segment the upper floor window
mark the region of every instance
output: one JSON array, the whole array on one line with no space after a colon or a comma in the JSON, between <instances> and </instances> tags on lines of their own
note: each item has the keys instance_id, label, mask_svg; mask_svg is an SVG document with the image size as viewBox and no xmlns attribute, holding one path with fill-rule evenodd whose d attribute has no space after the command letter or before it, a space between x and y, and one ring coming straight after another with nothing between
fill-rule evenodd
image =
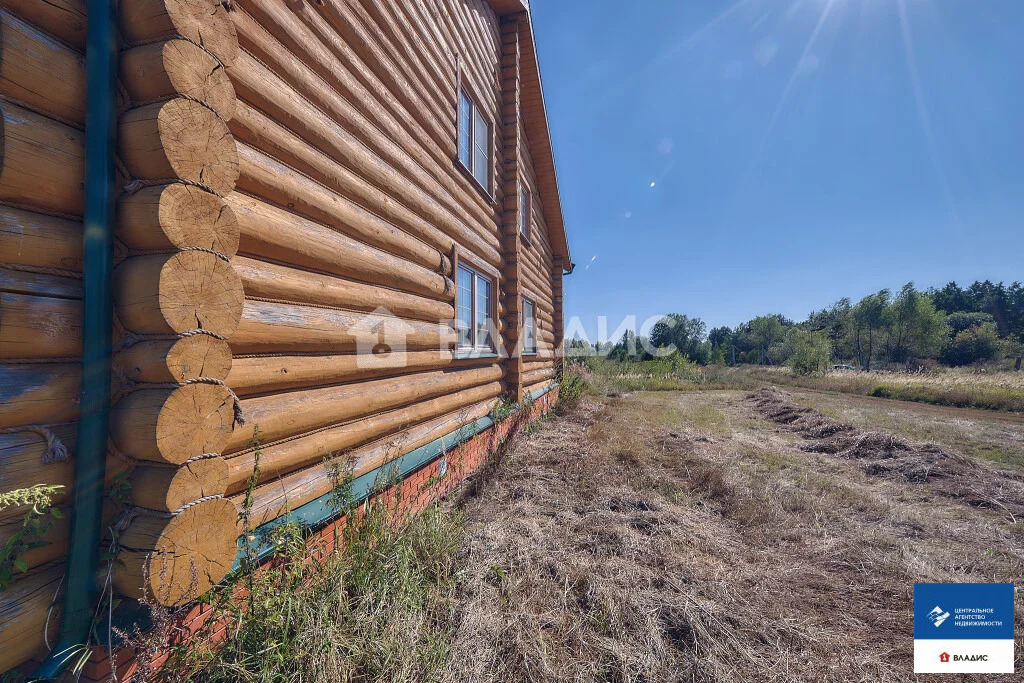
<instances>
[{"instance_id":1,"label":"upper floor window","mask_svg":"<svg viewBox=\"0 0 1024 683\"><path fill-rule=\"evenodd\" d=\"M528 241L530 238L530 233L532 198L531 192L525 183L521 183L520 188L520 235Z\"/></svg>"},{"instance_id":2,"label":"upper floor window","mask_svg":"<svg viewBox=\"0 0 1024 683\"><path fill-rule=\"evenodd\" d=\"M489 195L491 191L490 178L491 156L491 127L483 113L465 89L460 88L459 95L458 130L458 142L459 160L467 168Z\"/></svg>"},{"instance_id":3,"label":"upper floor window","mask_svg":"<svg viewBox=\"0 0 1024 683\"><path fill-rule=\"evenodd\" d=\"M467 266L460 264L458 271L457 312L457 342L460 349L469 350L494 351L492 335L494 302L492 281L487 277Z\"/></svg>"},{"instance_id":4,"label":"upper floor window","mask_svg":"<svg viewBox=\"0 0 1024 683\"><path fill-rule=\"evenodd\" d=\"M534 302L524 298L522 307L523 353L537 353L537 348L535 306Z\"/></svg>"}]
</instances>

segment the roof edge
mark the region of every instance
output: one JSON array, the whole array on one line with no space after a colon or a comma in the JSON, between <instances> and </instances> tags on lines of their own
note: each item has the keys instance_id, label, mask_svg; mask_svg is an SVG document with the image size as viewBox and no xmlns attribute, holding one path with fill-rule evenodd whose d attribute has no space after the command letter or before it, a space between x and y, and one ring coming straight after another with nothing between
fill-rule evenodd
<instances>
[{"instance_id":1,"label":"roof edge","mask_svg":"<svg viewBox=\"0 0 1024 683\"><path fill-rule=\"evenodd\" d=\"M535 38L528 0L486 0L499 17L522 13L524 19L519 21L522 65L520 70L521 86L524 92L523 97L533 96L537 98L541 112L540 117L523 117L531 154L535 164L543 165L551 178L542 191L545 219L550 234L554 239L552 245L556 255L561 257L563 268L571 271L572 263L564 219L547 111Z\"/></svg>"}]
</instances>

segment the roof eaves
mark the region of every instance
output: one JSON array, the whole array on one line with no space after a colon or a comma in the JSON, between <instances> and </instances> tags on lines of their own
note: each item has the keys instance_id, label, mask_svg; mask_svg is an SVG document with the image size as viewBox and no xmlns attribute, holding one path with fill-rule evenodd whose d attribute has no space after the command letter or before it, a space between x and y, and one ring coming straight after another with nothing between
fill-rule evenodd
<instances>
[{"instance_id":1,"label":"roof eaves","mask_svg":"<svg viewBox=\"0 0 1024 683\"><path fill-rule=\"evenodd\" d=\"M563 268L571 272L572 263L562 209L556 166L548 119L535 38L528 0L487 0L499 16L524 12L526 20L520 21L521 59L521 104L526 131L535 165L543 202L545 218L556 255L561 256Z\"/></svg>"}]
</instances>

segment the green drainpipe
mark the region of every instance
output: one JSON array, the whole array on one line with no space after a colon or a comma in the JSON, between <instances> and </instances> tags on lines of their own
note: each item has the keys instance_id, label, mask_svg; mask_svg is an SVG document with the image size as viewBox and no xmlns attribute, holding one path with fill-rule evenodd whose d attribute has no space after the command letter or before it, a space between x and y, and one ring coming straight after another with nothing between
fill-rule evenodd
<instances>
[{"instance_id":1,"label":"green drainpipe","mask_svg":"<svg viewBox=\"0 0 1024 683\"><path fill-rule=\"evenodd\" d=\"M109 425L111 377L112 283L114 233L117 60L116 0L87 0L88 22L86 52L87 90L83 264L83 326L80 410L77 432L67 568L65 576L61 626L57 644L32 676L35 681L56 678L66 666L81 655L81 648L87 641L98 598L97 574Z\"/></svg>"}]
</instances>

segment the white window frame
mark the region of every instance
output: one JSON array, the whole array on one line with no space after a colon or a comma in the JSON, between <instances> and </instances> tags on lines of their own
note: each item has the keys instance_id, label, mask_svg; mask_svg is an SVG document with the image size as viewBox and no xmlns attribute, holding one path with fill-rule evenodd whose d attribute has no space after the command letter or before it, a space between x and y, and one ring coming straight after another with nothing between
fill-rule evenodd
<instances>
[{"instance_id":1,"label":"white window frame","mask_svg":"<svg viewBox=\"0 0 1024 683\"><path fill-rule=\"evenodd\" d=\"M484 191L489 197L492 192L492 171L494 158L493 139L493 124L477 103L466 87L460 85L459 89L457 125L457 155L459 163L466 169L474 180ZM476 154L479 143L477 133L477 118L481 119L486 128L486 167L483 171L484 181L478 174ZM462 154L464 125L468 123L467 133L470 138L466 141L468 148L468 158L464 160ZM469 103L468 122L464 118L466 114L463 109L463 98Z\"/></svg>"},{"instance_id":2,"label":"white window frame","mask_svg":"<svg viewBox=\"0 0 1024 683\"><path fill-rule=\"evenodd\" d=\"M533 355L537 353L538 346L537 327L537 309L536 302L523 296L522 301L522 326L523 334L522 336L523 354L529 355ZM528 338L532 339L532 344L528 346L526 342ZM531 311L531 315L527 317L527 306ZM533 334L528 334L528 330Z\"/></svg>"},{"instance_id":3,"label":"white window frame","mask_svg":"<svg viewBox=\"0 0 1024 683\"><path fill-rule=\"evenodd\" d=\"M458 266L456 289L457 293L456 306L457 350L464 352L484 352L493 353L495 349L495 338L496 332L493 321L494 317L496 289L494 279L467 264L460 262ZM458 333L460 322L460 308L465 308L462 298L464 293L461 284L462 270L470 276L469 308L470 314L469 344L464 344ZM487 302L487 310L482 313L483 321L479 309L479 284L482 280L489 285L489 294ZM489 343L483 342L479 339L479 330L481 322L485 323L490 341Z\"/></svg>"},{"instance_id":4,"label":"white window frame","mask_svg":"<svg viewBox=\"0 0 1024 683\"><path fill-rule=\"evenodd\" d=\"M520 182L520 234L528 243L531 237L532 207L532 193L528 185L524 182Z\"/></svg>"}]
</instances>

